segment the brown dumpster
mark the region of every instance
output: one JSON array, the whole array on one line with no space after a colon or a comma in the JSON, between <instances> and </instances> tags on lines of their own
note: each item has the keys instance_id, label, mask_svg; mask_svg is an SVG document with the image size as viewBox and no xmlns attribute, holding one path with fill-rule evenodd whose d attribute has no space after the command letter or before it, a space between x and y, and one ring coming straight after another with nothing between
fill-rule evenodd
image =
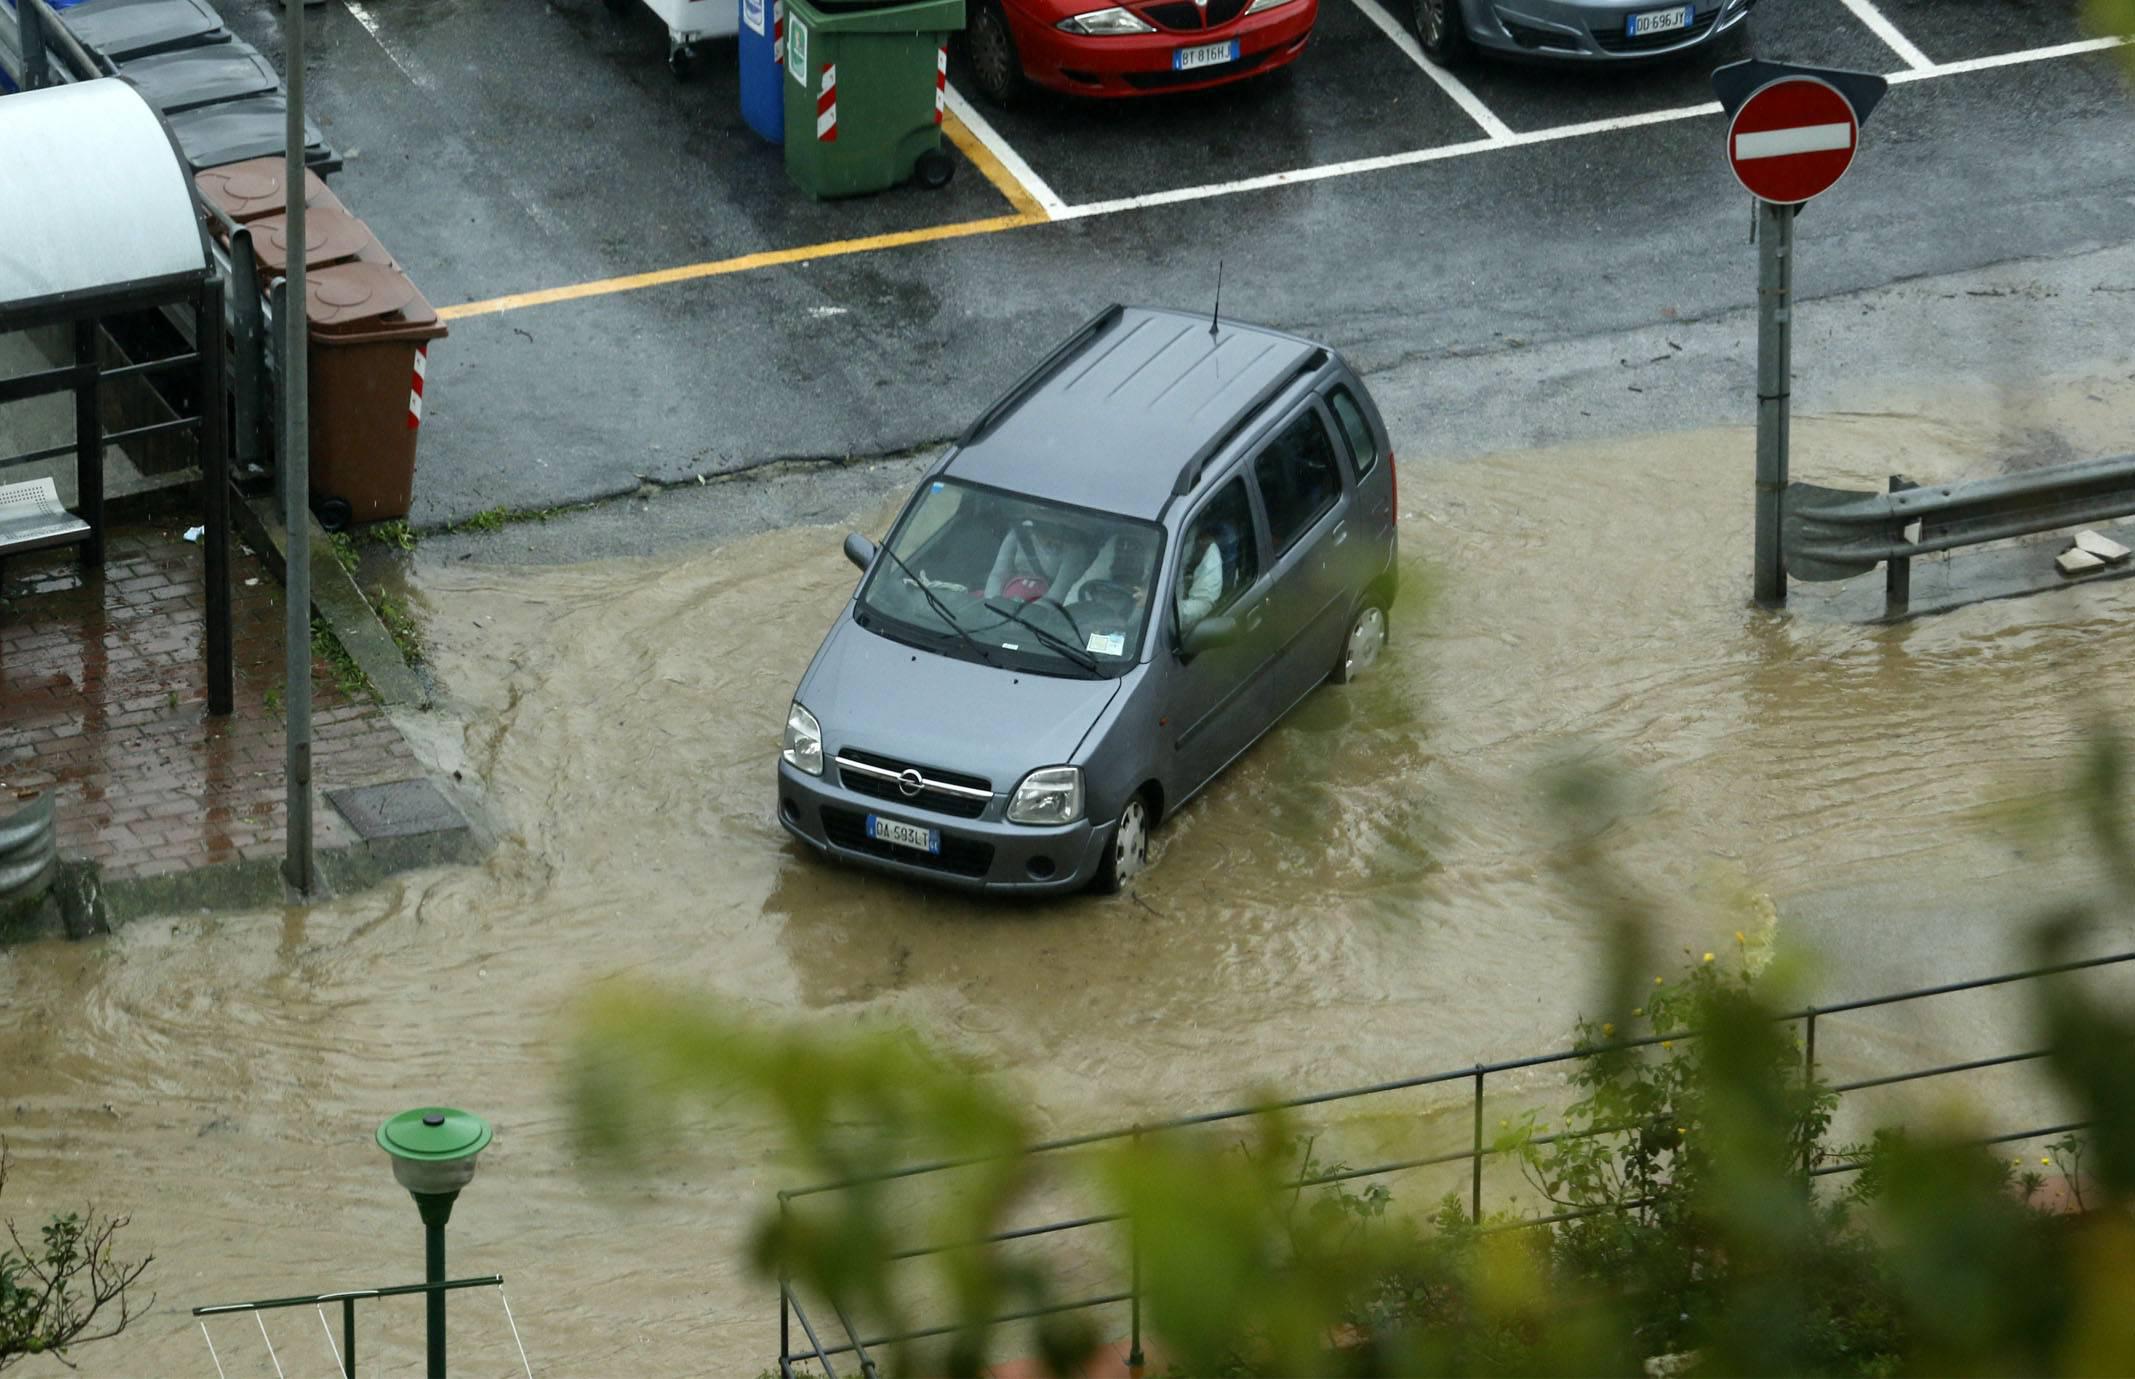
<instances>
[{"instance_id":1,"label":"brown dumpster","mask_svg":"<svg viewBox=\"0 0 2135 1379\"><path fill-rule=\"evenodd\" d=\"M366 523L407 516L410 509L429 342L446 336L447 328L405 275L383 263L355 261L317 269L306 276L310 331L310 483L313 508L340 518L339 505L345 503L349 522Z\"/></svg>"},{"instance_id":2,"label":"brown dumpster","mask_svg":"<svg viewBox=\"0 0 2135 1379\"><path fill-rule=\"evenodd\" d=\"M287 208L285 160L277 155L209 168L196 174L195 181L203 198L241 225L272 215L282 214ZM306 207L319 207L345 212L346 208L315 172L305 171Z\"/></svg>"},{"instance_id":3,"label":"brown dumpster","mask_svg":"<svg viewBox=\"0 0 2135 1379\"><path fill-rule=\"evenodd\" d=\"M307 247L305 265L308 271L357 260L379 245L366 223L345 211L318 206L307 209L305 232ZM261 217L249 226L262 281L285 275L289 259L287 212Z\"/></svg>"}]
</instances>

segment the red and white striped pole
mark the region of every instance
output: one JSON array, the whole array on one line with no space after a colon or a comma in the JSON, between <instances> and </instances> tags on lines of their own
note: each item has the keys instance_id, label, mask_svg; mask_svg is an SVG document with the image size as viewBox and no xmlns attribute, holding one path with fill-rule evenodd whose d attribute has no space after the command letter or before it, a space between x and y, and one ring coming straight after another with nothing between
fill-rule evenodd
<instances>
[{"instance_id":1,"label":"red and white striped pole","mask_svg":"<svg viewBox=\"0 0 2135 1379\"><path fill-rule=\"evenodd\" d=\"M835 142L837 137L837 118L835 94L836 86L835 64L826 63L821 66L821 83L817 101L817 139L823 142Z\"/></svg>"},{"instance_id":2,"label":"red and white striped pole","mask_svg":"<svg viewBox=\"0 0 2135 1379\"><path fill-rule=\"evenodd\" d=\"M934 122L938 127L943 123L945 111L947 56L946 43L938 49L937 74L935 99Z\"/></svg>"},{"instance_id":3,"label":"red and white striped pole","mask_svg":"<svg viewBox=\"0 0 2135 1379\"><path fill-rule=\"evenodd\" d=\"M410 430L418 429L421 423L426 374L427 342L418 346L414 356L407 426Z\"/></svg>"}]
</instances>

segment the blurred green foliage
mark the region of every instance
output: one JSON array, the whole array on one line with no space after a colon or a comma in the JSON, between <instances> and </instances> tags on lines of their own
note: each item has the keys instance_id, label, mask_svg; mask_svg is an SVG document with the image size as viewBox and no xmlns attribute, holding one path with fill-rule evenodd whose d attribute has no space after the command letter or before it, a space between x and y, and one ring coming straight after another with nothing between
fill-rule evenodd
<instances>
[{"instance_id":1,"label":"blurred green foliage","mask_svg":"<svg viewBox=\"0 0 2135 1379\"><path fill-rule=\"evenodd\" d=\"M1122 1213L1132 1225L1153 1362L1179 1375L1669 1374L2098 1374L2135 1372L2135 1019L2076 976L2026 984L2053 1051L2043 1065L2089 1130L2045 1145L1990 1146L1967 1124L1882 1129L1858 1145L1829 1144L1835 1095L1807 1077L1796 1025L1775 1017L1803 1004L1798 972L1784 960L1756 963L1742 934L1728 954L1692 953L1678 977L1655 976L1646 951L1656 909L1612 865L1608 839L1623 808L1620 780L1578 768L1549 783L1566 835L1553 855L1569 889L1615 940L1595 1018L1579 1024L1570 1103L1550 1121L1507 1117L1493 1149L1522 1168L1532 1195L1516 1209L1472 1221L1460 1200L1409 1206L1319 1155L1320 1140L1271 1110L1246 1123L1133 1137L1033 1160L1030 1123L1011 1097L905 1034L767 1030L742 1013L683 997L608 993L583 1012L575 1064L577 1123L601 1162L619 1165L691 1124L690 1108L768 1107L792 1153L792 1181L852 1180L847 1189L783 1201L760 1221L753 1258L766 1275L790 1277L815 1314L833 1298L878 1335L954 1320L949 1334L888 1356L890 1374L978 1375L1010 1344L1067 1374L1101 1341L1088 1312L1066 1312L1010 1336L987 1319L1087 1293L1088 1282L1051 1276L1044 1251L980 1243L893 1265L890 1253L923 1242L977 1242L1007 1227L1063 1216L1041 1176L1069 1157L1082 1208ZM2127 747L2101 730L2070 787L2053 801L2051 827L2088 834L2106 864L2107 894L2055 902L2034 927L2035 957L2045 965L2085 952L2135 889L2125 818ZM972 1160L952 1175L870 1177L922 1160ZM1109 1277L1125 1286L1124 1244Z\"/></svg>"}]
</instances>

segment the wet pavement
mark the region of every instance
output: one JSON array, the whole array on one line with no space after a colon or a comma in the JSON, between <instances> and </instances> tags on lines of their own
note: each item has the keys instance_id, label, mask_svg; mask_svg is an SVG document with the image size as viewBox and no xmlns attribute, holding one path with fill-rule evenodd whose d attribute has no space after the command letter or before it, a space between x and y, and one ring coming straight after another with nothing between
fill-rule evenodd
<instances>
[{"instance_id":1,"label":"wet pavement","mask_svg":"<svg viewBox=\"0 0 2135 1379\"><path fill-rule=\"evenodd\" d=\"M697 1138L622 1185L589 1178L561 1118L557 1056L573 997L601 980L713 990L774 1020L905 1021L1031 1096L1047 1129L1084 1129L1227 1103L1256 1087L1327 1088L1562 1046L1605 943L1582 898L1565 894L1535 773L1571 755L1628 768L1635 802L1607 836L1625 870L1660 899L1662 952L1778 942L1811 950L1822 996L1863 995L2018 966L2029 903L2094 879L2084 857L2007 830L1998 811L2060 784L2095 706L2126 704L2135 677L2134 584L2096 584L1884 628L1818 617L1811 590L1778 619L1747 608L1748 432L1727 427L1570 444L1403 470L1405 582L1387 658L1359 687L1323 689L1157 836L1153 867L1129 898L1001 907L816 862L786 840L771 815L772 760L787 694L854 583L837 524L790 529L654 559L503 569L420 549L406 577L447 701L425 753L484 782L499 846L481 866L430 870L318 908L141 923L95 945L39 944L0 954L2 1126L19 1161L7 1204L19 1217L88 1193L133 1213L135 1238L158 1254L158 1311L93 1359L100 1371L211 1373L187 1306L296 1291L405 1282L419 1270L420 1230L368 1135L386 1114L434 1099L492 1116L499 1134L452 1222L454 1270L502 1272L537 1372L756 1372L773 1352L775 1296L740 1264L747 1220L788 1177L746 1114L709 1113ZM1870 486L1896 466L1927 480L1983 471L2046 442L2103 454L2135 418L2135 379L2076 378L2014 396L1904 394L1850 413L1797 416L1798 477ZM2007 1005L1828 1022L1821 1047L1833 1075L2006 1050L2020 1025ZM455 1353L502 1374L515 1362L500 1310L455 1302ZM381 1372L415 1372L420 1309L382 1305L364 1343ZM232 1323L215 1334L228 1375L272 1372L256 1331ZM276 1344L323 1367L325 1342L294 1312ZM1438 1187L1396 1185L1419 1204Z\"/></svg>"}]
</instances>

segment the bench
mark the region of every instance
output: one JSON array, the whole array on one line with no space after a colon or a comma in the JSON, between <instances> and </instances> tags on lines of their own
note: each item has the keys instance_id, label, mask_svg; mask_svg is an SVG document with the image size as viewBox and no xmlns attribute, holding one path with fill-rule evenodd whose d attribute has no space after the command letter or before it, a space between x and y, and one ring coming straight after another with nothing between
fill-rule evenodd
<instances>
[{"instance_id":1,"label":"bench","mask_svg":"<svg viewBox=\"0 0 2135 1379\"><path fill-rule=\"evenodd\" d=\"M68 510L60 501L54 480L48 476L37 479L0 484L0 558L49 548L87 542L94 532L91 524Z\"/></svg>"}]
</instances>

